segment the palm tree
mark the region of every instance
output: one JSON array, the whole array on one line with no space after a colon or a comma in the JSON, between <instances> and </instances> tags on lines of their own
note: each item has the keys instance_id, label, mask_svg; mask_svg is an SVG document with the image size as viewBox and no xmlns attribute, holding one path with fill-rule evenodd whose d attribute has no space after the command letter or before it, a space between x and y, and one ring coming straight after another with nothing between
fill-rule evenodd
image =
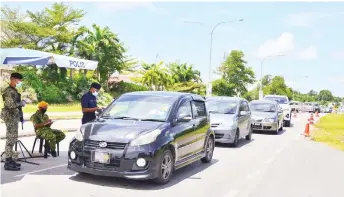
<instances>
[{"instance_id":1,"label":"palm tree","mask_svg":"<svg viewBox=\"0 0 344 197\"><path fill-rule=\"evenodd\" d=\"M163 90L167 87L172 83L172 81L167 68L163 66L163 62L159 62L158 64L149 64L143 63L142 65L142 69L139 71L141 75L142 73L142 78L140 78L140 82L145 85L146 85L152 90Z\"/></svg>"},{"instance_id":2,"label":"palm tree","mask_svg":"<svg viewBox=\"0 0 344 197\"><path fill-rule=\"evenodd\" d=\"M85 35L82 39L77 41L78 55L90 60L94 60L98 61L98 66L95 73L98 80L103 82L107 81L111 74L117 71L121 71L125 67L124 58L123 54L125 51L116 34L113 33L108 27L102 28L95 24L92 24L92 31L88 29L85 29L83 34Z\"/></svg>"}]
</instances>

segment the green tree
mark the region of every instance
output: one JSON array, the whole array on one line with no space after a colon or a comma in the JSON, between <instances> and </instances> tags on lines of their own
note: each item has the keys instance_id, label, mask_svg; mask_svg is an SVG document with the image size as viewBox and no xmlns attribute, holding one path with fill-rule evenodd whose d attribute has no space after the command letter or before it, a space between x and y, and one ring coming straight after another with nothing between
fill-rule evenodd
<instances>
[{"instance_id":1,"label":"green tree","mask_svg":"<svg viewBox=\"0 0 344 197\"><path fill-rule=\"evenodd\" d=\"M254 83L255 79L255 74L252 68L246 66L247 62L244 59L244 52L236 50L232 50L230 54L219 68L218 72L221 76L221 80L217 80L213 82L213 90L216 95L224 95L231 96L241 94L239 95L244 95L247 91L246 85ZM225 87L216 87L219 85L223 86ZM228 88L231 88L231 90L224 90ZM217 92L221 90L223 92Z\"/></svg>"},{"instance_id":2,"label":"green tree","mask_svg":"<svg viewBox=\"0 0 344 197\"><path fill-rule=\"evenodd\" d=\"M291 99L292 95L292 93L288 87L285 82L284 77L280 76L276 76L272 78L271 83L263 88L263 91L265 95L269 94L284 95L288 96L289 99Z\"/></svg>"},{"instance_id":3,"label":"green tree","mask_svg":"<svg viewBox=\"0 0 344 197\"><path fill-rule=\"evenodd\" d=\"M320 101L332 101L334 100L334 96L333 96L331 91L327 90L321 90L317 96L317 100Z\"/></svg>"},{"instance_id":4,"label":"green tree","mask_svg":"<svg viewBox=\"0 0 344 197\"><path fill-rule=\"evenodd\" d=\"M167 67L163 66L163 62L162 61L157 64L152 64L142 63L142 68L139 72L142 76L135 80L136 81L142 83L142 84L147 86L152 90L156 91L159 90L163 90L172 84L172 79L169 73L169 71Z\"/></svg>"},{"instance_id":5,"label":"green tree","mask_svg":"<svg viewBox=\"0 0 344 197\"><path fill-rule=\"evenodd\" d=\"M116 34L112 32L108 27L102 28L95 24L92 25L92 31L82 26L79 30L80 34L76 35L79 38L76 42L77 49L76 53L80 56L90 60L94 60L98 61L98 66L95 73L97 79L103 83L107 81L111 74L112 74L116 71L121 71L128 66L128 59L124 56L125 50Z\"/></svg>"}]
</instances>

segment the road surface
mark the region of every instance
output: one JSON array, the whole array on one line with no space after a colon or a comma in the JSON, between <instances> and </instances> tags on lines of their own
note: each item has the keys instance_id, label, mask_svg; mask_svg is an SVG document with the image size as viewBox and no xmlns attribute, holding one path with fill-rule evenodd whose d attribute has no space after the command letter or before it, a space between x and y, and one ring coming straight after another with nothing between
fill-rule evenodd
<instances>
[{"instance_id":1,"label":"road surface","mask_svg":"<svg viewBox=\"0 0 344 197\"><path fill-rule=\"evenodd\" d=\"M69 132L66 139L61 145L60 158L37 159L31 160L41 164L38 166L22 163L22 171L14 172L2 171L1 177L2 181L1 189L3 197L24 197L61 197L65 196L82 197L135 197L139 196L160 197L269 197L344 197L344 153L331 148L326 145L310 141L302 136L308 114L301 114L292 121L292 127L286 129L278 135L274 135L263 133L254 134L251 142L242 140L239 147L233 148L218 145L215 149L213 160L210 164L195 163L176 172L169 184L162 186L157 186L150 182L136 181L121 179L79 175L66 169L68 142L74 134ZM31 149L33 137L22 138L23 143ZM5 142L1 141L1 148Z\"/></svg>"}]
</instances>

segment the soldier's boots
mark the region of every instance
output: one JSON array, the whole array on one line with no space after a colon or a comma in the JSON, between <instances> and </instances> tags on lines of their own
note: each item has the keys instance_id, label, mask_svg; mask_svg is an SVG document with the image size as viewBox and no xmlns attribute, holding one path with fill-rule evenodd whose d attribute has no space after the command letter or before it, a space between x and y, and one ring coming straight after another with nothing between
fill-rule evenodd
<instances>
[{"instance_id":1,"label":"soldier's boots","mask_svg":"<svg viewBox=\"0 0 344 197\"><path fill-rule=\"evenodd\" d=\"M22 168L20 167L21 165L17 163L11 158L6 158L5 162L4 169L10 171L18 171Z\"/></svg>"}]
</instances>

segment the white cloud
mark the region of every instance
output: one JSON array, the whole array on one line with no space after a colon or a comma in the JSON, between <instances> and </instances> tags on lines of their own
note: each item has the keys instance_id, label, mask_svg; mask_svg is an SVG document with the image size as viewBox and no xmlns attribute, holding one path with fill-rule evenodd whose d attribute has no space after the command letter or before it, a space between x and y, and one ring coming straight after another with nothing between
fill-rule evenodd
<instances>
[{"instance_id":1,"label":"white cloud","mask_svg":"<svg viewBox=\"0 0 344 197\"><path fill-rule=\"evenodd\" d=\"M265 58L266 56L277 55L286 55L286 53L293 51L295 47L294 41L294 37L292 33L286 32L287 33L282 33L282 35L277 38L268 40L263 43L257 50L255 54L256 57L261 58Z\"/></svg>"},{"instance_id":2,"label":"white cloud","mask_svg":"<svg viewBox=\"0 0 344 197\"><path fill-rule=\"evenodd\" d=\"M309 47L300 51L299 55L300 59L308 60L315 59L317 56L317 48L314 46L309 46Z\"/></svg>"},{"instance_id":3,"label":"white cloud","mask_svg":"<svg viewBox=\"0 0 344 197\"><path fill-rule=\"evenodd\" d=\"M286 21L286 23L294 26L305 27L310 27L317 21L328 18L342 16L344 15L344 12L332 12L328 13L312 12L299 12L301 13L296 13L288 15Z\"/></svg>"}]
</instances>

